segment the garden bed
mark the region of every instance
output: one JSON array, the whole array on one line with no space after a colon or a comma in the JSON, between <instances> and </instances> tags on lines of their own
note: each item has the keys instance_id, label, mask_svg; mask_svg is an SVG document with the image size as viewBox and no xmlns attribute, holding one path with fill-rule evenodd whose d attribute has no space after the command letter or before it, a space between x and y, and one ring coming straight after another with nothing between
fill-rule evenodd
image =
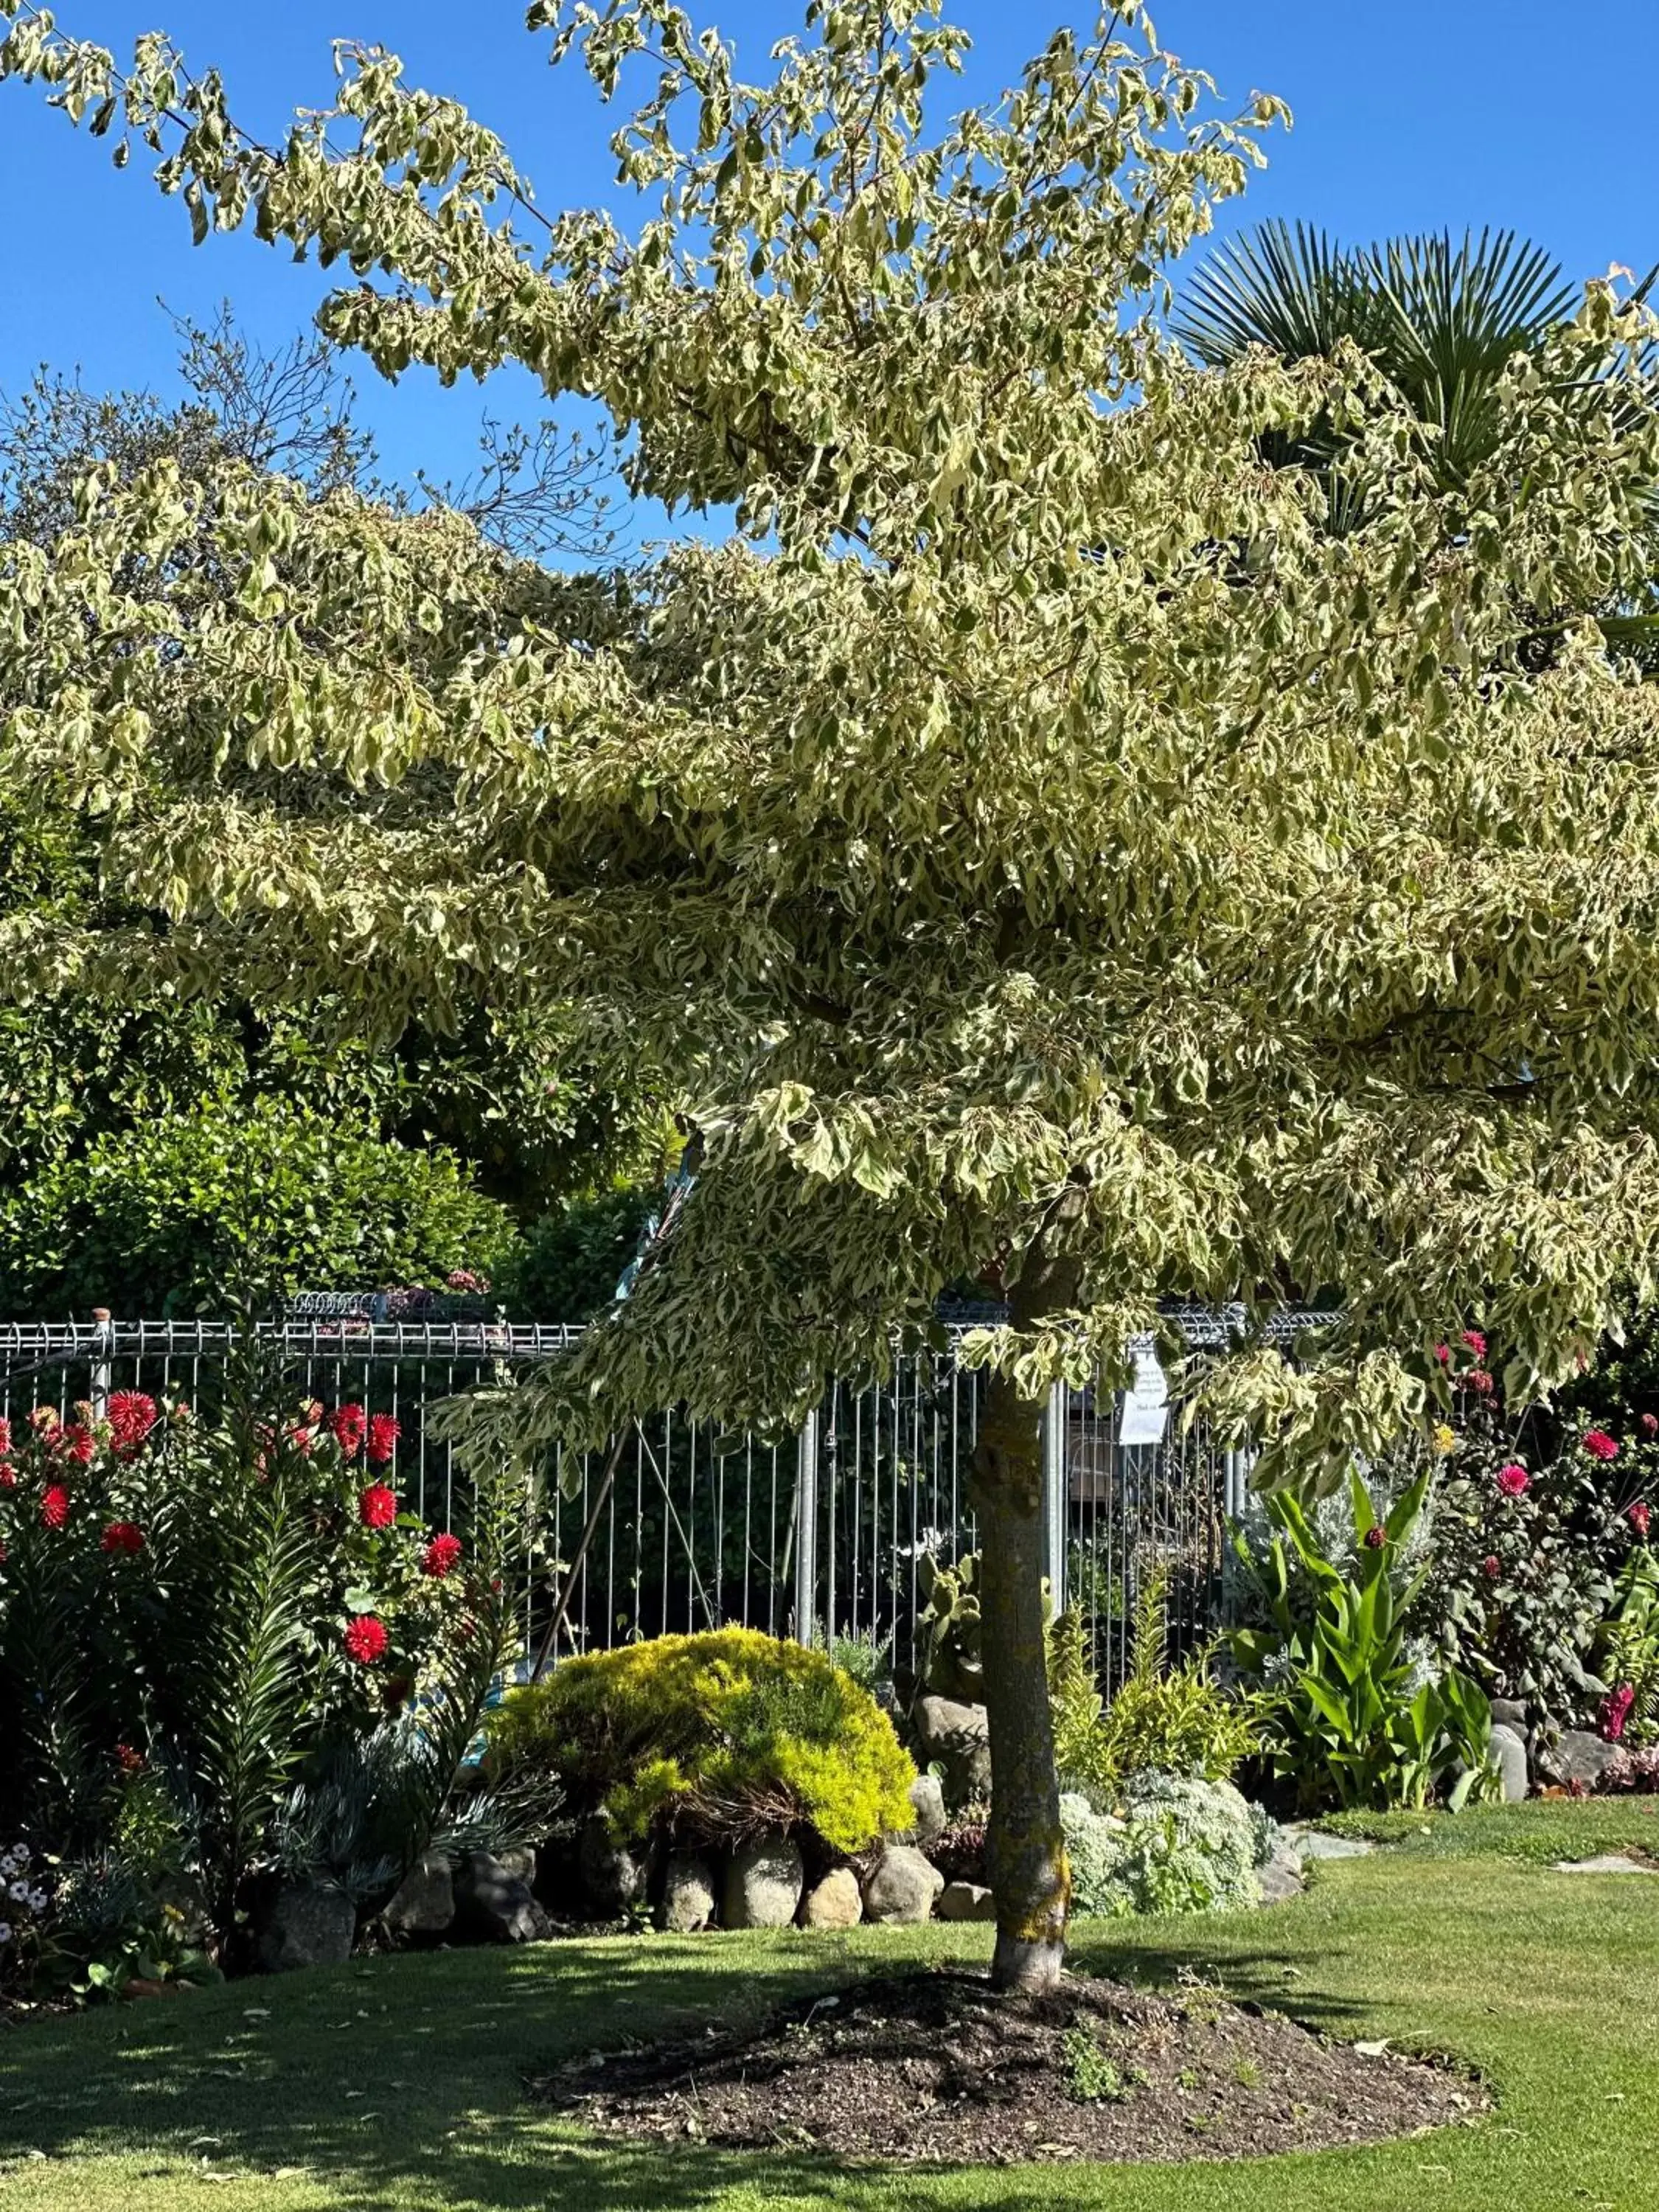
<instances>
[{"instance_id":1,"label":"garden bed","mask_svg":"<svg viewBox=\"0 0 1659 2212\"><path fill-rule=\"evenodd\" d=\"M1478 2084L1373 2045L1358 2047L1323 2038L1276 2015L1236 2005L1202 1983L1173 1999L1107 1981L1069 1975L1055 1994L1031 2000L994 1995L984 1974L955 1969L875 1979L851 1991L801 2001L773 2013L760 2027L575 2061L535 2085L538 2095L598 2130L638 2137L704 2140L729 2148L800 2148L857 2159L1002 2165L1020 2161L1216 2159L1375 2142L1473 2118L1487 2103Z\"/></svg>"}]
</instances>

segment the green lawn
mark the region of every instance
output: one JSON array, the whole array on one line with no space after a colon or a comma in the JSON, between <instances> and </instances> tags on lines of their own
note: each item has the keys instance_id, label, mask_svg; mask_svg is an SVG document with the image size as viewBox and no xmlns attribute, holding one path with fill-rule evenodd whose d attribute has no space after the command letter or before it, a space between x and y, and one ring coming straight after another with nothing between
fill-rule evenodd
<instances>
[{"instance_id":1,"label":"green lawn","mask_svg":"<svg viewBox=\"0 0 1659 2212\"><path fill-rule=\"evenodd\" d=\"M982 1955L988 1930L945 1928L811 1940L799 1936L629 1939L375 1961L28 2027L0 2037L0 2209L27 2212L373 2212L437 2205L505 2212L545 2205L580 2212L866 2212L866 2208L1083 2206L1139 2212L1558 2212L1569 2206L1638 2212L1659 2198L1659 1880L1553 1875L1536 1861L1642 1842L1659 1824L1644 1807L1522 1808L1445 1823L1410 1820L1401 1849L1322 1867L1304 1900L1255 1915L1079 1929L1076 1950L1086 1965L1162 1980L1191 1963L1218 1972L1235 1995L1261 1998L1340 2033L1455 2052L1486 2072L1500 2108L1485 2125L1369 2151L1235 2165L887 2173L833 2169L791 2152L767 2157L586 2143L524 2102L521 2081L563 2054L715 2016L833 1976L901 1959Z\"/></svg>"}]
</instances>

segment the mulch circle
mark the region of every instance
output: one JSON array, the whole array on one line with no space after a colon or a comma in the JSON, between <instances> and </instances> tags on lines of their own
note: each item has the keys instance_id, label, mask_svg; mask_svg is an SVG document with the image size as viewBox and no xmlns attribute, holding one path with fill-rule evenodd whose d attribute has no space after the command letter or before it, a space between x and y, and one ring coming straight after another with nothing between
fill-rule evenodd
<instances>
[{"instance_id":1,"label":"mulch circle","mask_svg":"<svg viewBox=\"0 0 1659 2212\"><path fill-rule=\"evenodd\" d=\"M779 2009L757 2027L577 2060L532 2084L534 2094L599 2132L750 2148L811 2148L844 2158L1001 2165L1036 2160L1209 2160L1379 2142L1475 2118L1490 2103L1477 2082L1375 2045L1350 2046L1228 2000L1220 1990L1196 1982L1171 1999L1100 1979L1068 1976L1055 1993L1030 2000L994 1994L983 1973L944 1969L875 1980Z\"/></svg>"}]
</instances>

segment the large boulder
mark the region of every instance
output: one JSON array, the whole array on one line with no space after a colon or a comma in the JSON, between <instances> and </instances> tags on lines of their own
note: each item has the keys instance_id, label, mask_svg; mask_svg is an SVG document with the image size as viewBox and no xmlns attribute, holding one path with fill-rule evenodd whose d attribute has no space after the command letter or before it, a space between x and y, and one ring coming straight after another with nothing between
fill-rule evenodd
<instances>
[{"instance_id":1,"label":"large boulder","mask_svg":"<svg viewBox=\"0 0 1659 2212\"><path fill-rule=\"evenodd\" d=\"M386 1928L394 1934L434 1936L445 1932L454 1920L456 1909L454 1886L449 1863L442 1854L428 1852L412 1866L380 1916Z\"/></svg>"},{"instance_id":2,"label":"large boulder","mask_svg":"<svg viewBox=\"0 0 1659 2212\"><path fill-rule=\"evenodd\" d=\"M644 1897L648 1875L646 1856L629 1850L613 1838L607 1822L596 1814L582 1824L578 1844L578 1869L582 1892L587 1908L595 1917L611 1920L621 1917Z\"/></svg>"},{"instance_id":3,"label":"large boulder","mask_svg":"<svg viewBox=\"0 0 1659 2212\"><path fill-rule=\"evenodd\" d=\"M910 1785L908 1794L914 1816L913 1825L903 1839L924 1847L934 1841L943 1832L946 1825L946 1814L942 1784L936 1775L923 1772Z\"/></svg>"},{"instance_id":4,"label":"large boulder","mask_svg":"<svg viewBox=\"0 0 1659 2212\"><path fill-rule=\"evenodd\" d=\"M456 1932L478 1942L515 1943L544 1940L551 1932L550 1923L525 1880L489 1851L474 1851L462 1856L455 1869Z\"/></svg>"},{"instance_id":5,"label":"large boulder","mask_svg":"<svg viewBox=\"0 0 1659 2212\"><path fill-rule=\"evenodd\" d=\"M356 1930L356 1909L351 1898L338 1887L285 1880L275 1885L259 1922L257 1945L258 1961L263 1972L279 1972L319 1966L343 1965L350 1957Z\"/></svg>"},{"instance_id":6,"label":"large boulder","mask_svg":"<svg viewBox=\"0 0 1659 2212\"><path fill-rule=\"evenodd\" d=\"M708 1926L714 1917L717 1898L714 1870L708 1858L698 1853L678 1851L671 1854L666 1864L662 1908L662 1924L668 1931L681 1934L694 1932Z\"/></svg>"},{"instance_id":7,"label":"large boulder","mask_svg":"<svg viewBox=\"0 0 1659 2212\"><path fill-rule=\"evenodd\" d=\"M805 1886L801 1854L793 1839L780 1832L766 1835L735 1851L727 1869L724 1890L722 1920L727 1929L781 1928L793 1923Z\"/></svg>"},{"instance_id":8,"label":"large boulder","mask_svg":"<svg viewBox=\"0 0 1659 2212\"><path fill-rule=\"evenodd\" d=\"M1490 1733L1491 1759L1501 1774L1504 1802L1518 1802L1528 1796L1529 1779L1527 1747L1523 1735L1508 1723L1494 1723Z\"/></svg>"},{"instance_id":9,"label":"large boulder","mask_svg":"<svg viewBox=\"0 0 1659 2212\"><path fill-rule=\"evenodd\" d=\"M1601 1737L1584 1730L1565 1729L1555 1740L1541 1741L1536 1756L1539 1771L1545 1780L1569 1789L1576 1785L1585 1791L1592 1791L1600 1784L1607 1767L1616 1756L1616 1747Z\"/></svg>"},{"instance_id":10,"label":"large boulder","mask_svg":"<svg viewBox=\"0 0 1659 2212\"><path fill-rule=\"evenodd\" d=\"M993 1892L985 1886L963 1881L946 1882L939 1895L935 1912L939 1920L963 1922L995 1922L996 1910Z\"/></svg>"},{"instance_id":11,"label":"large boulder","mask_svg":"<svg viewBox=\"0 0 1659 2212\"><path fill-rule=\"evenodd\" d=\"M858 1924L862 1917L862 1900L857 1879L851 1868L841 1867L832 1870L806 1894L800 1910L801 1923L809 1928L823 1929L848 1929Z\"/></svg>"},{"instance_id":12,"label":"large boulder","mask_svg":"<svg viewBox=\"0 0 1659 2212\"><path fill-rule=\"evenodd\" d=\"M944 1877L920 1850L911 1845L893 1844L883 1847L866 1878L862 1892L865 1917L873 1922L913 1924L928 1920L935 1901L945 1887Z\"/></svg>"},{"instance_id":13,"label":"large boulder","mask_svg":"<svg viewBox=\"0 0 1659 2212\"><path fill-rule=\"evenodd\" d=\"M991 1778L988 1715L983 1705L966 1705L929 1694L918 1700L913 1718L927 1763L938 1763L944 1771L944 1795L953 1806L989 1796Z\"/></svg>"}]
</instances>

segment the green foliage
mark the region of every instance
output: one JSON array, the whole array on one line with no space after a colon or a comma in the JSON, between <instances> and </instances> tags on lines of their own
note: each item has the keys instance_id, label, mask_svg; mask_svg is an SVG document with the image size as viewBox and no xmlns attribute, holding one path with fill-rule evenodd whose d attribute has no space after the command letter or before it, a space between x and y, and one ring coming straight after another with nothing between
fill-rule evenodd
<instances>
[{"instance_id":1,"label":"green foliage","mask_svg":"<svg viewBox=\"0 0 1659 2212\"><path fill-rule=\"evenodd\" d=\"M1516 1424L1484 1401L1462 1408L1454 1450L1445 1457L1433 1499L1431 1540L1412 1619L1446 1659L1499 1695L1523 1701L1534 1720L1564 1725L1593 1724L1607 1690L1605 1624L1613 1606L1620 1576L1640 1540L1629 1513L1659 1495L1659 1449L1638 1435L1616 1435L1617 1456L1603 1462L1584 1448L1585 1416L1558 1425L1532 1414ZM1520 1467L1526 1486L1510 1495L1498 1479L1505 1467Z\"/></svg>"},{"instance_id":2,"label":"green foliage","mask_svg":"<svg viewBox=\"0 0 1659 2212\"><path fill-rule=\"evenodd\" d=\"M68 1892L97 1902L59 1912L62 1955L87 1961L193 1948L210 1929L221 1960L233 1962L246 1879L331 1822L348 1771L368 1781L359 1795L386 1885L453 1819L499 1818L510 1807L456 1807L457 1774L511 1636L526 1536L521 1478L482 1475L461 1548L434 1548L418 1522L395 1515L395 1467L364 1462L360 1408L346 1409L337 1433L314 1401L296 1401L262 1352L235 1354L221 1414L212 1425L131 1392L112 1395L106 1420L82 1407L67 1425L46 1409L15 1427L0 1485L0 1755L12 1803L34 1838L79 1875ZM203 1900L204 1928L176 1930L167 1911L181 1881Z\"/></svg>"},{"instance_id":3,"label":"green foliage","mask_svg":"<svg viewBox=\"0 0 1659 2212\"><path fill-rule=\"evenodd\" d=\"M1103 2049L1091 2028L1085 2025L1074 2025L1061 2034L1060 2049L1064 2094L1073 2101L1088 2103L1122 2101L1129 2093L1116 2064Z\"/></svg>"},{"instance_id":4,"label":"green foliage","mask_svg":"<svg viewBox=\"0 0 1659 2212\"><path fill-rule=\"evenodd\" d=\"M1250 346L1262 346L1287 361L1333 356L1346 343L1376 361L1428 434L1422 441L1438 475L1459 484L1489 455L1503 423L1498 381L1520 356L1540 354L1551 333L1572 319L1578 294L1544 251L1509 232L1470 234L1455 245L1449 234L1408 237L1358 250L1340 248L1326 234L1275 221L1231 239L1200 270L1175 326L1181 341L1212 368L1236 363ZM1340 440L1312 441L1293 457L1340 470Z\"/></svg>"},{"instance_id":5,"label":"green foliage","mask_svg":"<svg viewBox=\"0 0 1659 2212\"><path fill-rule=\"evenodd\" d=\"M495 1291L509 1318L548 1322L588 1321L609 1309L623 1272L635 1256L653 1201L648 1190L626 1186L588 1198L574 1198L530 1225L497 1275Z\"/></svg>"},{"instance_id":6,"label":"green foliage","mask_svg":"<svg viewBox=\"0 0 1659 2212\"><path fill-rule=\"evenodd\" d=\"M59 1157L0 1200L0 1301L11 1313L61 1315L104 1305L125 1315L222 1314L228 1304L278 1291L440 1285L455 1267L489 1273L511 1248L513 1225L503 1207L476 1193L454 1156L384 1144L365 1128L264 1099L248 1109L218 1102L95 1140L83 1155Z\"/></svg>"},{"instance_id":7,"label":"green foliage","mask_svg":"<svg viewBox=\"0 0 1659 2212\"><path fill-rule=\"evenodd\" d=\"M1239 1792L1229 1783L1150 1772L1129 1777L1112 1813L1100 1812L1081 1793L1062 1792L1060 1808L1075 1908L1092 1915L1109 1917L1210 1911L1255 1901L1259 1893L1255 1869L1266 1856L1263 1825Z\"/></svg>"},{"instance_id":8,"label":"green foliage","mask_svg":"<svg viewBox=\"0 0 1659 2212\"><path fill-rule=\"evenodd\" d=\"M1422 1568L1396 1593L1390 1554L1409 1543L1426 1501L1432 1471L1426 1467L1383 1517L1358 1471L1352 1473L1352 1549L1340 1562L1327 1554L1303 1506L1292 1496L1273 1498L1267 1506L1276 1529L1264 1563L1256 1562L1241 1536L1235 1540L1241 1561L1255 1577L1268 1626L1233 1631L1229 1640L1241 1668L1275 1692L1268 1727L1274 1771L1292 1783L1304 1803L1315 1808L1333 1796L1342 1808L1424 1807L1437 1783L1446 1782L1454 1808L1497 1786L1490 1759L1491 1707L1484 1690L1454 1665L1436 1674L1420 1666L1409 1648L1408 1616L1427 1572ZM1297 1601L1287 1559L1287 1541L1316 1600L1311 1615Z\"/></svg>"},{"instance_id":9,"label":"green foliage","mask_svg":"<svg viewBox=\"0 0 1659 2212\"><path fill-rule=\"evenodd\" d=\"M505 1786L528 1771L556 1776L575 1809L603 1812L618 1837L638 1839L656 1825L714 1838L738 1837L763 1827L805 1824L836 1851L854 1852L912 1822L908 1791L916 1771L874 1698L822 1653L753 1631L732 1629L662 1638L564 1662L542 1683L513 1691L489 1720L487 1770Z\"/></svg>"},{"instance_id":10,"label":"green foliage","mask_svg":"<svg viewBox=\"0 0 1659 2212\"><path fill-rule=\"evenodd\" d=\"M1659 1741L1659 1561L1646 1543L1632 1548L1619 1574L1608 1616L1602 1630L1600 1673L1613 1689L1631 1692L1631 1700L1620 1726L1621 1739L1635 1748Z\"/></svg>"},{"instance_id":11,"label":"green foliage","mask_svg":"<svg viewBox=\"0 0 1659 2212\"><path fill-rule=\"evenodd\" d=\"M860 1686L878 1698L892 1686L892 1632L878 1638L873 1632L857 1632L851 1634L832 1636L829 1642L829 1654L834 1664Z\"/></svg>"},{"instance_id":12,"label":"green foliage","mask_svg":"<svg viewBox=\"0 0 1659 2212\"><path fill-rule=\"evenodd\" d=\"M1281 105L1218 114L1210 82L1158 47L1138 5L1051 40L1010 96L960 109L961 31L908 0L821 8L750 83L673 0L538 1L532 17L608 100L644 70L617 160L638 208L544 218L501 141L376 48L344 49L337 92L272 145L237 129L222 78L146 38L127 68L31 11L6 41L3 70L151 149L200 238L248 222L267 240L386 273L325 303L323 326L394 376L418 361L448 380L514 362L599 404L629 441L631 483L680 514L732 514L727 544L691 531L639 574L556 574L505 560L465 519L303 494L235 469L90 481L71 538L0 557L0 627L19 702L0 726L0 769L15 788L99 818L106 884L169 926L86 938L46 920L3 946L22 984L73 975L102 994L139 967L188 991L234 972L252 997L337 989L386 1025L495 1000L573 1008L596 1053L627 1046L641 1088L694 1115L706 1158L661 1264L574 1354L482 1407L472 1436L520 1450L599 1437L666 1402L726 1423L799 1417L831 1371L885 1370L897 1331L928 1329L941 1287L997 1265L1019 1317L971 1346L1021 1406L1116 1364L1169 1293L1218 1302L1342 1285L1342 1318L1295 1354L1250 1334L1189 1379L1220 1429L1261 1438L1260 1480L1334 1486L1444 1396L1431 1352L1449 1316L1485 1303L1520 1380L1564 1377L1626 1296L1659 1292L1659 1087L1650 1080L1659 951L1648 908L1659 851L1653 708L1581 609L1638 609L1655 575L1659 428L1646 353L1654 319L1610 278L1494 388L1478 464L1449 489L1419 415L1361 354L1198 369L1164 335L1170 270L1246 181ZM1342 530L1309 471L1262 468L1263 441L1336 434L1352 500ZM1024 1491L1030 1457L1007 1425L982 1437L981 1479ZM983 1656L1036 1692L1036 1638Z\"/></svg>"},{"instance_id":13,"label":"green foliage","mask_svg":"<svg viewBox=\"0 0 1659 2212\"><path fill-rule=\"evenodd\" d=\"M917 1560L917 1587L925 1602L915 1621L922 1648L921 1681L927 1692L964 1703L983 1703L985 1693L978 1554L966 1553L950 1566L942 1565L929 1552Z\"/></svg>"},{"instance_id":14,"label":"green foliage","mask_svg":"<svg viewBox=\"0 0 1659 2212\"><path fill-rule=\"evenodd\" d=\"M1093 1796L1109 1796L1131 1774L1151 1769L1224 1780L1259 1747L1260 1730L1250 1703L1216 1686L1208 1650L1197 1652L1172 1668L1166 1662L1166 1578L1157 1571L1146 1576L1137 1593L1131 1669L1107 1709L1095 1684L1081 1619L1071 1610L1060 1615L1049 1631L1049 1689L1057 1763L1063 1781Z\"/></svg>"}]
</instances>

